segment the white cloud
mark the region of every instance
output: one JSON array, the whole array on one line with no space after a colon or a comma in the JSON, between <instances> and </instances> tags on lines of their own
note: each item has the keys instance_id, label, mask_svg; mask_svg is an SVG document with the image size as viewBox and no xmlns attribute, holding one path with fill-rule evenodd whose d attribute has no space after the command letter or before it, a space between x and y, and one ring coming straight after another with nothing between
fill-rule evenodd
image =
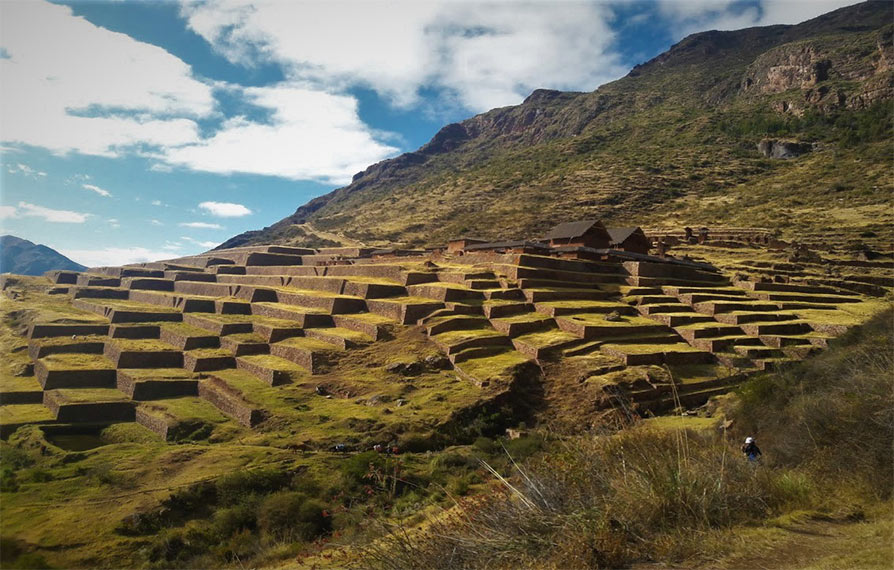
<instances>
[{"instance_id":1,"label":"white cloud","mask_svg":"<svg viewBox=\"0 0 894 570\"><path fill-rule=\"evenodd\" d=\"M90 214L64 210L56 210L24 202L19 202L17 214L24 217L35 217L42 218L45 222L60 223L85 223Z\"/></svg>"},{"instance_id":2,"label":"white cloud","mask_svg":"<svg viewBox=\"0 0 894 570\"><path fill-rule=\"evenodd\" d=\"M110 227L114 229L120 228L120 223L118 219L114 218L111 218L107 220L107 221Z\"/></svg>"},{"instance_id":3,"label":"white cloud","mask_svg":"<svg viewBox=\"0 0 894 570\"><path fill-rule=\"evenodd\" d=\"M181 236L181 239L208 249L215 247L220 244L219 242L209 241L202 241L186 236Z\"/></svg>"},{"instance_id":4,"label":"white cloud","mask_svg":"<svg viewBox=\"0 0 894 570\"><path fill-rule=\"evenodd\" d=\"M154 261L171 258L172 252L163 250L157 251L142 247L110 247L101 249L78 249L56 248L62 254L77 262L89 267L108 266L116 266L135 263Z\"/></svg>"},{"instance_id":5,"label":"white cloud","mask_svg":"<svg viewBox=\"0 0 894 570\"><path fill-rule=\"evenodd\" d=\"M18 212L14 206L0 206L0 219L13 218L18 217Z\"/></svg>"},{"instance_id":6,"label":"white cloud","mask_svg":"<svg viewBox=\"0 0 894 570\"><path fill-rule=\"evenodd\" d=\"M23 163L18 163L14 164L7 165L7 171L11 174L22 174L29 177L35 178L42 177L46 177L47 173L42 171L38 171Z\"/></svg>"},{"instance_id":7,"label":"white cloud","mask_svg":"<svg viewBox=\"0 0 894 570\"><path fill-rule=\"evenodd\" d=\"M242 117L235 117L226 121L220 131L198 144L169 149L164 157L166 161L199 170L227 174L237 172L263 174L294 179L320 179L336 183L348 183L354 173L397 152L396 148L377 142L368 128L360 119L355 98L281 84L273 87L247 88L243 92L245 99L256 105L270 109L274 113L270 124L251 122Z\"/></svg>"},{"instance_id":8,"label":"white cloud","mask_svg":"<svg viewBox=\"0 0 894 570\"><path fill-rule=\"evenodd\" d=\"M8 56L0 59L0 98L5 102L0 108L1 140L44 147L56 153L76 152L117 157L124 148L136 145L177 145L197 140L198 132L194 118L209 115L214 109L211 87L192 78L189 66L159 47L137 41L126 35L95 26L82 17L74 17L69 7L41 1L4 3L0 31L0 44Z\"/></svg>"},{"instance_id":9,"label":"white cloud","mask_svg":"<svg viewBox=\"0 0 894 570\"><path fill-rule=\"evenodd\" d=\"M221 83L213 87L192 77L191 67L163 49L94 25L82 17L74 17L69 7L41 1L4 3L0 31L0 45L9 57L0 58L1 140L43 147L60 154L71 152L116 157L132 152L157 159L149 170L165 173L175 166L218 173L244 172L299 179L348 180L355 172L398 151L377 141L372 132L357 116L357 102L352 96L334 95L312 88L295 88L292 84L244 90ZM268 107L275 117L272 124L251 122L241 117L229 117L221 130L202 139L196 120L218 116L213 88L227 89L250 104Z\"/></svg>"},{"instance_id":10,"label":"white cloud","mask_svg":"<svg viewBox=\"0 0 894 570\"><path fill-rule=\"evenodd\" d=\"M273 61L284 65L290 78L337 91L350 84L369 86L401 107L418 103L422 87L446 88L465 107L476 111L516 103L537 87L593 90L600 84L623 74L619 56L610 49L615 36L609 25L611 11L604 3L492 2L343 1L285 2L278 0L183 0L181 9L191 28L231 61L247 65L260 61Z\"/></svg>"},{"instance_id":11,"label":"white cloud","mask_svg":"<svg viewBox=\"0 0 894 570\"><path fill-rule=\"evenodd\" d=\"M92 191L102 196L107 197L111 197L111 193L104 189L92 184L82 184L82 188Z\"/></svg>"},{"instance_id":12,"label":"white cloud","mask_svg":"<svg viewBox=\"0 0 894 570\"><path fill-rule=\"evenodd\" d=\"M755 5L743 5L737 0L659 0L658 5L659 13L669 21L676 40L690 34L706 30L735 30L749 27L779 24L797 24L842 7L858 3L858 0L762 0Z\"/></svg>"},{"instance_id":13,"label":"white cloud","mask_svg":"<svg viewBox=\"0 0 894 570\"><path fill-rule=\"evenodd\" d=\"M252 214L252 211L244 205L233 203L207 201L199 204L199 208L204 210L214 216L223 217L240 217Z\"/></svg>"},{"instance_id":14,"label":"white cloud","mask_svg":"<svg viewBox=\"0 0 894 570\"><path fill-rule=\"evenodd\" d=\"M223 229L221 225L212 223L200 222L190 222L186 223L180 223L179 226L200 229Z\"/></svg>"},{"instance_id":15,"label":"white cloud","mask_svg":"<svg viewBox=\"0 0 894 570\"><path fill-rule=\"evenodd\" d=\"M787 24L797 24L845 6L856 4L862 0L762 0L761 5L762 15L756 25Z\"/></svg>"},{"instance_id":16,"label":"white cloud","mask_svg":"<svg viewBox=\"0 0 894 570\"><path fill-rule=\"evenodd\" d=\"M167 204L164 204L162 201L158 200L153 200L151 203L151 205L156 206L167 206Z\"/></svg>"},{"instance_id":17,"label":"white cloud","mask_svg":"<svg viewBox=\"0 0 894 570\"><path fill-rule=\"evenodd\" d=\"M151 219L150 222L153 225L159 226L163 226L164 224L159 220L155 219Z\"/></svg>"}]
</instances>

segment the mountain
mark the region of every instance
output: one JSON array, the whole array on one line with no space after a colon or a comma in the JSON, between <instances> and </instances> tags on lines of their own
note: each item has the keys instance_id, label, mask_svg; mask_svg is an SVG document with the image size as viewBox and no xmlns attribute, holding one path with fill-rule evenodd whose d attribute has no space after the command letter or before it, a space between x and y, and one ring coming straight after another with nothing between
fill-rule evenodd
<instances>
[{"instance_id":1,"label":"mountain","mask_svg":"<svg viewBox=\"0 0 894 570\"><path fill-rule=\"evenodd\" d=\"M73 261L56 251L44 245L38 245L26 240L10 235L0 236L0 273L13 273L23 275L41 275L48 270L61 270L84 271L86 267Z\"/></svg>"},{"instance_id":2,"label":"mountain","mask_svg":"<svg viewBox=\"0 0 894 570\"><path fill-rule=\"evenodd\" d=\"M795 26L778 25L726 32L710 31L689 36L664 53L632 69L627 76L587 94L536 90L520 105L496 109L445 127L420 149L373 165L355 176L351 184L312 200L272 226L233 237L220 248L262 243L317 244L322 240L378 244L435 245L462 233L498 239L535 236L559 221L596 217L614 225L673 226L698 223L778 228L784 236L873 236L891 243L890 170L894 48L892 44L892 3L883 0L846 7Z\"/></svg>"}]
</instances>

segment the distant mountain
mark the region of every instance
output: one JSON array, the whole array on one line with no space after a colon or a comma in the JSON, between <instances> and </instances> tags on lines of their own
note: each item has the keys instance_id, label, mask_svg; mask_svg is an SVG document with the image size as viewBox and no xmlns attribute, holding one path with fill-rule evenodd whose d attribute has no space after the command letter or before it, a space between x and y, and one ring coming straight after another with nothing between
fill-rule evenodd
<instances>
[{"instance_id":1,"label":"distant mountain","mask_svg":"<svg viewBox=\"0 0 894 570\"><path fill-rule=\"evenodd\" d=\"M0 236L0 273L12 273L22 275L41 275L48 270L61 270L84 271L86 267L73 261L56 251L44 245L38 245L26 240L10 235Z\"/></svg>"},{"instance_id":2,"label":"distant mountain","mask_svg":"<svg viewBox=\"0 0 894 570\"><path fill-rule=\"evenodd\" d=\"M536 90L520 105L495 109L444 128L420 149L373 165L355 176L351 184L309 201L290 216L268 227L236 236L218 247L271 243L300 245L341 236L373 246L401 242L410 246L437 245L454 236L473 235L488 238L535 237L561 221L598 218L614 225L673 226L692 224L777 227L785 237L877 235L879 239L894 238L894 224L890 224L892 117L894 89L893 2L868 1L838 10L794 26L780 25L731 31L709 31L691 35L657 57L633 68L627 76L588 93Z\"/></svg>"}]
</instances>

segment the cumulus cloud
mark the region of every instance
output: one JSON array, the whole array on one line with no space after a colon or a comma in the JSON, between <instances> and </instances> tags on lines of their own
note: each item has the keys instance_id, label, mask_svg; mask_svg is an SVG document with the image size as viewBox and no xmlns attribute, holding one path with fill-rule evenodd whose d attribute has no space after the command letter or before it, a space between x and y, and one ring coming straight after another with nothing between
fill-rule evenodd
<instances>
[{"instance_id":1,"label":"cumulus cloud","mask_svg":"<svg viewBox=\"0 0 894 570\"><path fill-rule=\"evenodd\" d=\"M187 222L185 223L180 223L179 226L184 227L199 229L223 229L221 225L212 223L200 222Z\"/></svg>"},{"instance_id":2,"label":"cumulus cloud","mask_svg":"<svg viewBox=\"0 0 894 570\"><path fill-rule=\"evenodd\" d=\"M23 217L35 217L40 218L47 222L56 223L85 223L90 214L64 210L56 210L28 203L22 201L18 203L17 209L15 209L15 215Z\"/></svg>"},{"instance_id":3,"label":"cumulus cloud","mask_svg":"<svg viewBox=\"0 0 894 570\"><path fill-rule=\"evenodd\" d=\"M368 166L398 152L396 148L377 142L369 129L360 119L355 98L282 84L270 87L244 89L244 97L255 105L270 109L273 115L270 123L256 123L239 116L229 119L217 133L197 144L170 149L163 158L170 163L184 165L193 169L226 174L237 172L263 174L294 179L319 179L335 183L349 182L352 175Z\"/></svg>"},{"instance_id":4,"label":"cumulus cloud","mask_svg":"<svg viewBox=\"0 0 894 570\"><path fill-rule=\"evenodd\" d=\"M159 47L140 42L124 34L112 32L73 15L69 7L41 1L7 3L4 7L0 35L0 44L8 56L0 60L0 96L4 101L0 114L2 140L44 147L58 153L76 151L87 154L117 156L123 148L135 145L176 145L196 140L198 131L194 118L210 114L214 108L211 86L192 78L189 66Z\"/></svg>"},{"instance_id":5,"label":"cumulus cloud","mask_svg":"<svg viewBox=\"0 0 894 570\"><path fill-rule=\"evenodd\" d=\"M244 205L233 203L207 201L199 204L199 208L204 210L212 215L220 217L240 217L252 214L252 211Z\"/></svg>"},{"instance_id":6,"label":"cumulus cloud","mask_svg":"<svg viewBox=\"0 0 894 570\"><path fill-rule=\"evenodd\" d=\"M111 197L111 193L108 191L102 188L92 184L82 184L82 188L92 191L102 196L107 197Z\"/></svg>"},{"instance_id":7,"label":"cumulus cloud","mask_svg":"<svg viewBox=\"0 0 894 570\"><path fill-rule=\"evenodd\" d=\"M153 225L160 226L165 225L160 220L156 219L151 219L150 222Z\"/></svg>"},{"instance_id":8,"label":"cumulus cloud","mask_svg":"<svg viewBox=\"0 0 894 570\"><path fill-rule=\"evenodd\" d=\"M261 60L281 63L291 78L335 90L354 84L369 86L401 107L419 103L421 89L431 87L448 90L462 106L477 111L519 102L536 87L590 90L625 73L617 54L610 49L615 36L609 24L611 13L606 3L588 2L554 4L546 2L487 2L345 1L285 2L275 0L184 0L181 10L191 28L231 61L249 66Z\"/></svg>"},{"instance_id":9,"label":"cumulus cloud","mask_svg":"<svg viewBox=\"0 0 894 570\"><path fill-rule=\"evenodd\" d=\"M154 250L143 247L113 247L98 249L70 249L62 247L56 248L59 252L73 260L89 267L108 266L113 266L170 259L172 254L170 251Z\"/></svg>"},{"instance_id":10,"label":"cumulus cloud","mask_svg":"<svg viewBox=\"0 0 894 570\"><path fill-rule=\"evenodd\" d=\"M16 208L13 206L0 206L0 219L13 218L17 217L18 214Z\"/></svg>"}]
</instances>

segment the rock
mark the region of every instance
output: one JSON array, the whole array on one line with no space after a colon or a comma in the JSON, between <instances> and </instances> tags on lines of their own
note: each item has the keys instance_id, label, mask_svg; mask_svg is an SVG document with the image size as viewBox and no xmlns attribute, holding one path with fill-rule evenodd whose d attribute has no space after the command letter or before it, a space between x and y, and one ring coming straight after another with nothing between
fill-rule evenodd
<instances>
[{"instance_id":1,"label":"rock","mask_svg":"<svg viewBox=\"0 0 894 570\"><path fill-rule=\"evenodd\" d=\"M427 367L431 369L438 370L450 369L451 365L450 361L447 357L440 355L433 355L435 356L430 356L424 359L424 362Z\"/></svg>"},{"instance_id":2,"label":"rock","mask_svg":"<svg viewBox=\"0 0 894 570\"><path fill-rule=\"evenodd\" d=\"M763 139L757 145L757 149L765 156L770 158L783 159L793 158L812 151L813 144L804 142L776 139Z\"/></svg>"},{"instance_id":3,"label":"rock","mask_svg":"<svg viewBox=\"0 0 894 570\"><path fill-rule=\"evenodd\" d=\"M315 387L315 392L317 395L324 396L328 395L328 389L323 385L319 385Z\"/></svg>"},{"instance_id":4,"label":"rock","mask_svg":"<svg viewBox=\"0 0 894 570\"><path fill-rule=\"evenodd\" d=\"M401 407L407 404L408 403L406 399L401 398L396 401L396 405L397 407Z\"/></svg>"},{"instance_id":5,"label":"rock","mask_svg":"<svg viewBox=\"0 0 894 570\"><path fill-rule=\"evenodd\" d=\"M518 439L522 437L526 437L529 433L525 430L519 430L510 428L506 428L506 434L507 438L511 440Z\"/></svg>"},{"instance_id":6,"label":"rock","mask_svg":"<svg viewBox=\"0 0 894 570\"><path fill-rule=\"evenodd\" d=\"M385 370L390 373L399 374L405 376L417 376L425 371L426 366L424 362L416 361L417 362L405 363L393 363L385 367Z\"/></svg>"},{"instance_id":7,"label":"rock","mask_svg":"<svg viewBox=\"0 0 894 570\"><path fill-rule=\"evenodd\" d=\"M621 314L617 311L612 311L604 316L604 320L610 322L617 322L621 320Z\"/></svg>"},{"instance_id":8,"label":"rock","mask_svg":"<svg viewBox=\"0 0 894 570\"><path fill-rule=\"evenodd\" d=\"M405 376L417 376L425 371L425 365L421 362L418 361L406 364L402 373Z\"/></svg>"}]
</instances>

